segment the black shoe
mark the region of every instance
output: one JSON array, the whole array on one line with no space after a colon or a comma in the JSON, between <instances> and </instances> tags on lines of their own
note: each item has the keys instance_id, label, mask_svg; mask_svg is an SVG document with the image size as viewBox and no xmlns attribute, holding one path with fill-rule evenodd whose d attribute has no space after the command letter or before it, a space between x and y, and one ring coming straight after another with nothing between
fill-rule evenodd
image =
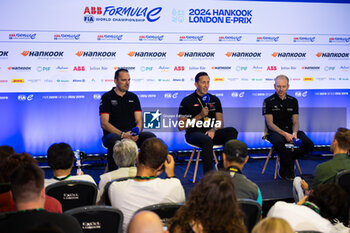
<instances>
[{"instance_id":1,"label":"black shoe","mask_svg":"<svg viewBox=\"0 0 350 233\"><path fill-rule=\"evenodd\" d=\"M287 180L289 181L293 181L294 177L294 171L293 173L287 168L281 168L281 166L279 166L278 175L281 179Z\"/></svg>"}]
</instances>

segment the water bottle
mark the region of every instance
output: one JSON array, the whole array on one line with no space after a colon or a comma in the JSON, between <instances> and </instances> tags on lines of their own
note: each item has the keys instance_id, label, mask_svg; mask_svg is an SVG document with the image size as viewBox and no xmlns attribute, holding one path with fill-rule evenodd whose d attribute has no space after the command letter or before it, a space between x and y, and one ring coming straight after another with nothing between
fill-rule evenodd
<instances>
[{"instance_id":1,"label":"water bottle","mask_svg":"<svg viewBox=\"0 0 350 233\"><path fill-rule=\"evenodd\" d=\"M78 150L77 149L75 153L76 161L77 171L77 175L82 175L81 164L80 155L80 151Z\"/></svg>"}]
</instances>

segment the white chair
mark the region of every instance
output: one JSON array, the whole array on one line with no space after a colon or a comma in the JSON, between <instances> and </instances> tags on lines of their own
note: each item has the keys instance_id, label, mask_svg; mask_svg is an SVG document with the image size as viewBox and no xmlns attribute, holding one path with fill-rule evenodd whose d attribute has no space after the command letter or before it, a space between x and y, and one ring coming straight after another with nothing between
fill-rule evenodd
<instances>
[{"instance_id":1,"label":"white chair","mask_svg":"<svg viewBox=\"0 0 350 233\"><path fill-rule=\"evenodd\" d=\"M190 158L188 162L186 170L184 174L184 179L187 175L187 173L189 169L191 163L194 155L197 150L197 153L195 169L193 177L193 181L191 182L195 183L197 174L199 161L201 148L195 145L188 143L185 139L185 143L193 148ZM218 162L217 157L214 150L217 149L221 148L224 146L222 145L214 145L213 148L213 154L215 162L215 166L216 170L218 170L217 166Z\"/></svg>"}]
</instances>

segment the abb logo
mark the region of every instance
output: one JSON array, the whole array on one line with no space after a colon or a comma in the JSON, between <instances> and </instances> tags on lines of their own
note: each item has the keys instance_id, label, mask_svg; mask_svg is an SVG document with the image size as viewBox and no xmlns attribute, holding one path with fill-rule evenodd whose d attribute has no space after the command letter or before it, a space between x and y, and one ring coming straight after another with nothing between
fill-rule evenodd
<instances>
[{"instance_id":1,"label":"abb logo","mask_svg":"<svg viewBox=\"0 0 350 233\"><path fill-rule=\"evenodd\" d=\"M73 70L74 71L85 71L85 67L83 66L75 66Z\"/></svg>"},{"instance_id":2,"label":"abb logo","mask_svg":"<svg viewBox=\"0 0 350 233\"><path fill-rule=\"evenodd\" d=\"M84 14L88 14L95 15L93 14L101 15L102 13L102 8L100 7L85 7Z\"/></svg>"},{"instance_id":3,"label":"abb logo","mask_svg":"<svg viewBox=\"0 0 350 233\"><path fill-rule=\"evenodd\" d=\"M183 66L175 66L174 69L174 71L184 71L185 69L185 67Z\"/></svg>"},{"instance_id":4,"label":"abb logo","mask_svg":"<svg viewBox=\"0 0 350 233\"><path fill-rule=\"evenodd\" d=\"M276 71L277 69L277 67L275 66L268 66L267 69L269 71Z\"/></svg>"}]
</instances>

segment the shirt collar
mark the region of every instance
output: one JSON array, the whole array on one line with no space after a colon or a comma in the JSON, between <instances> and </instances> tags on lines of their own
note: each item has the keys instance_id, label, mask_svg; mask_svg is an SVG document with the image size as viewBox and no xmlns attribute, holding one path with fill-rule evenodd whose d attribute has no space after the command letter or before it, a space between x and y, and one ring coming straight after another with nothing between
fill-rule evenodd
<instances>
[{"instance_id":1,"label":"shirt collar","mask_svg":"<svg viewBox=\"0 0 350 233\"><path fill-rule=\"evenodd\" d=\"M348 154L342 153L338 153L340 154L335 154L333 159L349 159L349 158Z\"/></svg>"}]
</instances>

